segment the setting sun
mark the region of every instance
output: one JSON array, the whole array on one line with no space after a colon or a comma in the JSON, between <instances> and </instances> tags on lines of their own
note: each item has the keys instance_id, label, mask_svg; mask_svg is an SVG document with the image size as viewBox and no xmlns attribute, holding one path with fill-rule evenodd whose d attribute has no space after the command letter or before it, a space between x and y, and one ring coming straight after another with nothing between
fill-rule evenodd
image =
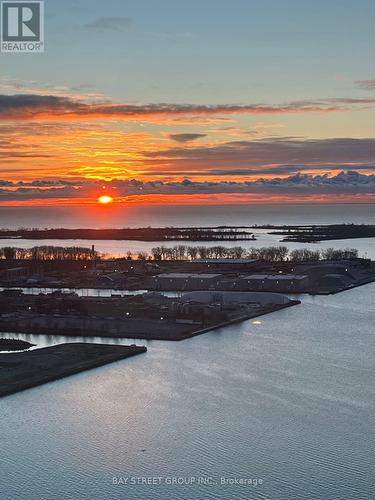
<instances>
[{"instance_id":1,"label":"setting sun","mask_svg":"<svg viewBox=\"0 0 375 500\"><path fill-rule=\"evenodd\" d=\"M112 202L113 202L113 198L111 196L107 195L103 195L99 197L97 201L102 204L108 204Z\"/></svg>"}]
</instances>

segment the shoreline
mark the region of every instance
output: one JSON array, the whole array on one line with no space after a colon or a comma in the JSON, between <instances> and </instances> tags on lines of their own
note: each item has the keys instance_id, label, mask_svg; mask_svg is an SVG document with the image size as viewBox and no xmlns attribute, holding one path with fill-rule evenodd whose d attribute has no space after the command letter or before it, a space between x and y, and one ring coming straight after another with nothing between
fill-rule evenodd
<instances>
[{"instance_id":1,"label":"shoreline","mask_svg":"<svg viewBox=\"0 0 375 500\"><path fill-rule=\"evenodd\" d=\"M65 343L24 352L16 353L0 354L0 398L10 395L88 370L146 352L148 347L142 346L119 346L107 344L81 343Z\"/></svg>"},{"instance_id":2,"label":"shoreline","mask_svg":"<svg viewBox=\"0 0 375 500\"><path fill-rule=\"evenodd\" d=\"M253 234L248 226L213 226L203 227L194 226L190 227L155 227L125 228L119 229L113 228L103 229L81 228L77 229L63 228L35 229L0 229L0 242L2 239L27 240L39 240L41 241L50 239L57 240L71 239L96 240L135 241L151 242L164 241L174 241L178 242L195 241L209 242L232 241L244 241L254 239Z\"/></svg>"},{"instance_id":3,"label":"shoreline","mask_svg":"<svg viewBox=\"0 0 375 500\"><path fill-rule=\"evenodd\" d=\"M27 283L16 286L6 286L6 284L0 282L0 289L11 290L18 290L22 289L33 290L67 290L71 291L80 290L85 290L90 289L100 291L112 291L124 293L124 298L127 295L133 295L135 291L140 294L153 292L165 294L171 293L176 294L182 294L187 292L196 291L192 289L186 290L156 290L152 288L143 288L131 287L125 288L114 285L114 286L108 289L108 285L96 285L92 287L88 286L69 286L62 284L55 284L52 286L49 284L43 285L27 284ZM350 284L338 289L326 290L317 290L313 288L304 291L292 292L284 290L276 293L300 295L332 295L375 282L375 275L356 283ZM275 290L265 288L261 290L245 290L247 291L271 293L275 293ZM93 298L101 297L102 298L109 298L98 295L98 296L92 295ZM220 292L233 290L220 290ZM28 295L37 295L36 294L25 294Z\"/></svg>"},{"instance_id":4,"label":"shoreline","mask_svg":"<svg viewBox=\"0 0 375 500\"><path fill-rule=\"evenodd\" d=\"M131 332L127 331L115 332L108 329L104 330L84 329L58 328L54 328L55 335L59 336L92 338L97 337L123 339L134 339L166 341L181 341L224 327L278 311L292 306L301 304L300 300L291 299L290 301L284 304L275 304L261 307L257 310L250 313L233 317L227 320L204 327L201 326L197 329L190 330L182 329L178 324L170 322L162 325L164 330L157 331L158 321L144 326L153 334L136 331ZM40 335L51 335L51 327L37 326L23 326L0 323L0 331L11 334ZM86 333L90 331L90 336ZM167 325L167 330L164 329Z\"/></svg>"},{"instance_id":5,"label":"shoreline","mask_svg":"<svg viewBox=\"0 0 375 500\"><path fill-rule=\"evenodd\" d=\"M315 243L323 241L370 238L375 237L375 224L354 224L342 223L340 224L283 224L194 226L144 227L133 227L98 229L85 227L79 228L66 228L0 229L0 239L25 240L68 240L75 239L92 241L96 240L111 241L172 242L186 242L193 241L209 243L229 241L249 241L256 240L254 231L261 230L266 231L266 234L282 237L281 242Z\"/></svg>"},{"instance_id":6,"label":"shoreline","mask_svg":"<svg viewBox=\"0 0 375 500\"><path fill-rule=\"evenodd\" d=\"M348 291L352 289L367 285L375 282L375 277L372 277L362 282L348 285L344 288L343 288L336 290L329 290L325 291L323 290L315 292L313 291L308 292L308 295L335 295L342 292Z\"/></svg>"},{"instance_id":7,"label":"shoreline","mask_svg":"<svg viewBox=\"0 0 375 500\"><path fill-rule=\"evenodd\" d=\"M302 301L296 300L292 300L285 304L273 305L271 310L266 310L262 312L255 313L252 315L247 315L230 320L216 325L212 327L205 328L197 331L187 337L177 340L184 340L185 338L189 338L203 334L221 328L252 319L270 314L296 305L300 305Z\"/></svg>"}]
</instances>

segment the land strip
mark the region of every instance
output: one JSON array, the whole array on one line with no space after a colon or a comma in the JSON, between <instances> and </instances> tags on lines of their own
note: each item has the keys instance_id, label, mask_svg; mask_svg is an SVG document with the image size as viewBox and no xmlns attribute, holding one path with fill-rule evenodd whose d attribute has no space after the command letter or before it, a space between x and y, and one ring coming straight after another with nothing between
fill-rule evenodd
<instances>
[{"instance_id":1,"label":"land strip","mask_svg":"<svg viewBox=\"0 0 375 500\"><path fill-rule=\"evenodd\" d=\"M306 243L333 240L353 239L364 238L371 238L375 237L375 225L370 225L342 224L337 225L307 225L273 226L269 225L263 226L259 226L259 229L268 229L270 234L284 236L281 241L288 242L299 242Z\"/></svg>"},{"instance_id":2,"label":"land strip","mask_svg":"<svg viewBox=\"0 0 375 500\"><path fill-rule=\"evenodd\" d=\"M126 346L86 343L67 343L20 353L0 354L0 397L8 395L71 375L145 352L147 348L143 346Z\"/></svg>"}]
</instances>

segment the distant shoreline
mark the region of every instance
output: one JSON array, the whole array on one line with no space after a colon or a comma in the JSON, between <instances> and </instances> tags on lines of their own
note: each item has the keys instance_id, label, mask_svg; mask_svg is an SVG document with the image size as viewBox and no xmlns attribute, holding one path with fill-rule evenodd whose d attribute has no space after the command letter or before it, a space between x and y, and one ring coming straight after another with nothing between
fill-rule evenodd
<instances>
[{"instance_id":1,"label":"distant shoreline","mask_svg":"<svg viewBox=\"0 0 375 500\"><path fill-rule=\"evenodd\" d=\"M249 231L250 227L240 226L208 226L206 227L163 227L129 228L115 229L111 228L105 229L92 229L88 228L72 229L67 228L31 229L16 229L18 230L4 229L0 229L0 239L20 239L43 240L49 239L53 240L64 239L109 240L158 241L242 241L255 239L253 233Z\"/></svg>"},{"instance_id":2,"label":"distant shoreline","mask_svg":"<svg viewBox=\"0 0 375 500\"><path fill-rule=\"evenodd\" d=\"M114 229L116 228L100 229L82 228L78 229L62 228L35 229L0 229L0 239L29 240L86 240L95 241L99 240L159 242L166 241L178 241L182 242L193 241L211 242L230 241L250 241L255 240L254 230L267 230L268 234L284 236L281 241L307 243L331 240L370 238L375 237L375 225L367 224L326 224L280 225L265 224L261 225L231 225L184 227L147 227Z\"/></svg>"}]
</instances>

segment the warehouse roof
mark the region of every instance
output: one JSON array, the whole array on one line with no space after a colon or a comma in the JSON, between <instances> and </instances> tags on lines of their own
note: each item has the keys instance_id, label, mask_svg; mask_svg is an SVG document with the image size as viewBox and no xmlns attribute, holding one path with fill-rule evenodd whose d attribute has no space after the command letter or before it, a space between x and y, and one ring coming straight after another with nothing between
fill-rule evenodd
<instances>
[{"instance_id":1,"label":"warehouse roof","mask_svg":"<svg viewBox=\"0 0 375 500\"><path fill-rule=\"evenodd\" d=\"M157 277L155 278L174 279L213 279L217 278L221 276L221 274L205 273L163 273L165 274L160 274L154 277Z\"/></svg>"},{"instance_id":2,"label":"warehouse roof","mask_svg":"<svg viewBox=\"0 0 375 500\"><path fill-rule=\"evenodd\" d=\"M305 275L283 274L266 275L262 274L253 274L255 275L244 276L244 279L251 280L264 280L268 279L273 280L300 280L305 279L308 277Z\"/></svg>"},{"instance_id":3,"label":"warehouse roof","mask_svg":"<svg viewBox=\"0 0 375 500\"><path fill-rule=\"evenodd\" d=\"M258 259L242 259L220 258L216 258L218 259L212 258L214 259L196 259L192 260L193 263L214 264L249 264L253 263L258 262Z\"/></svg>"}]
</instances>

